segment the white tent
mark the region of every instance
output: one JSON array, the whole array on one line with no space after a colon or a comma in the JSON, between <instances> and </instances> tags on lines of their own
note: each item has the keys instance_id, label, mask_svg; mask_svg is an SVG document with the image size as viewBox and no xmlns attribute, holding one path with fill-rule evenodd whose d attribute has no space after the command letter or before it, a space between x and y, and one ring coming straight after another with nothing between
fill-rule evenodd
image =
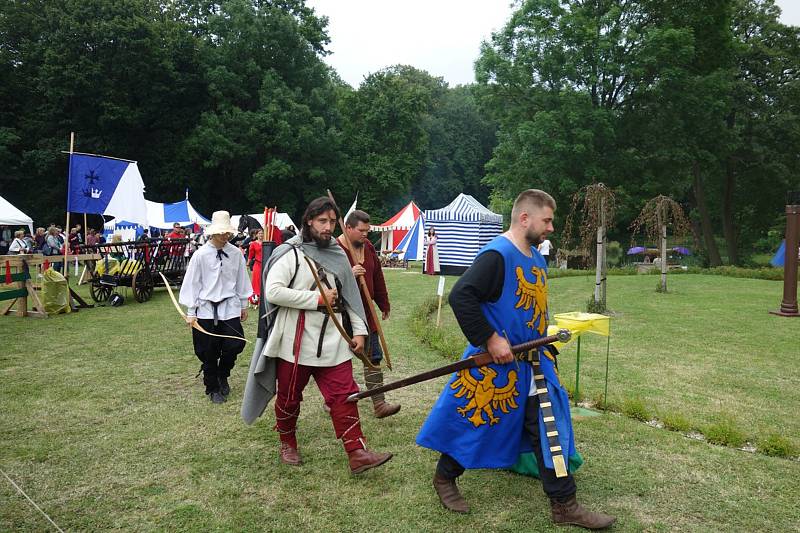
<instances>
[{"instance_id":1,"label":"white tent","mask_svg":"<svg viewBox=\"0 0 800 533\"><path fill-rule=\"evenodd\" d=\"M462 193L447 206L436 210L428 210L424 212L426 229L435 228L440 263L442 274L461 274L471 265L480 249L502 232L502 215L494 213L485 207L473 197Z\"/></svg>"},{"instance_id":2,"label":"white tent","mask_svg":"<svg viewBox=\"0 0 800 533\"><path fill-rule=\"evenodd\" d=\"M279 212L275 214L273 224L282 230L290 226L294 226L295 230L299 232L300 228L295 224L287 213L281 213ZM249 214L248 216L255 218L262 227L263 229L265 222L265 215L262 211L261 213ZM238 227L240 219L242 215L233 215L231 218L231 223L234 227Z\"/></svg>"},{"instance_id":3,"label":"white tent","mask_svg":"<svg viewBox=\"0 0 800 533\"><path fill-rule=\"evenodd\" d=\"M29 227L31 234L33 234L33 220L6 200L0 196L0 225L17 226L23 226L25 225Z\"/></svg>"},{"instance_id":4,"label":"white tent","mask_svg":"<svg viewBox=\"0 0 800 533\"><path fill-rule=\"evenodd\" d=\"M174 223L179 223L182 227L197 224L204 227L210 224L210 220L197 212L189 201L187 197L184 201L166 204L146 200L148 226L162 229L171 229Z\"/></svg>"},{"instance_id":5,"label":"white tent","mask_svg":"<svg viewBox=\"0 0 800 533\"><path fill-rule=\"evenodd\" d=\"M174 223L179 223L183 228L195 224L204 227L209 225L210 221L198 212L188 200L188 190L186 200L173 203L162 203L145 200L147 215L148 228L156 228L160 230L168 230L172 228ZM104 234L108 235L116 233L120 234L125 241L133 240L142 234L144 227L138 224L128 221L116 219L104 223Z\"/></svg>"}]
</instances>

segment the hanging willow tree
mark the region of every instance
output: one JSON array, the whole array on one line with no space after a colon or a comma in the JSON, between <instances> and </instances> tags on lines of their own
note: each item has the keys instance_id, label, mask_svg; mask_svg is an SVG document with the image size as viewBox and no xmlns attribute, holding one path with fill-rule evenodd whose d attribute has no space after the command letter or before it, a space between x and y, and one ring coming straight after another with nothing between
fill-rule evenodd
<instances>
[{"instance_id":1,"label":"hanging willow tree","mask_svg":"<svg viewBox=\"0 0 800 533\"><path fill-rule=\"evenodd\" d=\"M663 194L649 200L642 209L639 215L630 226L632 237L631 246L635 245L633 240L643 229L647 239L652 242L659 241L661 276L658 292L667 292L667 254L666 250L667 244L667 227L671 225L673 236L682 237L688 233L691 226L680 204Z\"/></svg>"},{"instance_id":2,"label":"hanging willow tree","mask_svg":"<svg viewBox=\"0 0 800 533\"><path fill-rule=\"evenodd\" d=\"M571 209L565 224L564 237L565 247L570 248L573 242L576 225L579 229L577 238L575 240L578 251L590 257L594 254L596 266L596 276L594 292L588 310L595 312L604 312L606 308L606 277L607 263L606 259L607 241L607 231L613 224L616 207L615 202L615 197L611 189L602 183L593 183L580 189L573 195Z\"/></svg>"}]
</instances>

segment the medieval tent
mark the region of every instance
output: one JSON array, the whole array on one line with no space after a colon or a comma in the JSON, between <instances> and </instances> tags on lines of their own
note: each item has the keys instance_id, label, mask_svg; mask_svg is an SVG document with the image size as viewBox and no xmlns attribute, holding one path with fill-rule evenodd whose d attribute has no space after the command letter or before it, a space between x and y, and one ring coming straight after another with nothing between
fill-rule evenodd
<instances>
[{"instance_id":1,"label":"medieval tent","mask_svg":"<svg viewBox=\"0 0 800 533\"><path fill-rule=\"evenodd\" d=\"M27 226L33 234L33 220L6 200L0 196L0 225L13 226Z\"/></svg>"},{"instance_id":2,"label":"medieval tent","mask_svg":"<svg viewBox=\"0 0 800 533\"><path fill-rule=\"evenodd\" d=\"M379 225L371 225L371 231L381 232L381 243L379 251L384 252L394 251L415 223L419 217L421 212L418 206L412 200L390 219Z\"/></svg>"},{"instance_id":3,"label":"medieval tent","mask_svg":"<svg viewBox=\"0 0 800 533\"><path fill-rule=\"evenodd\" d=\"M442 275L460 275L471 265L480 249L502 232L503 216L490 211L473 197L462 193L447 206L436 210L428 210L424 212L426 228L426 233L433 227L438 239L438 249Z\"/></svg>"},{"instance_id":4,"label":"medieval tent","mask_svg":"<svg viewBox=\"0 0 800 533\"><path fill-rule=\"evenodd\" d=\"M210 225L210 220L199 213L190 202L187 195L186 200L173 203L162 203L145 200L147 211L147 220L149 229L170 230L176 222L184 227L196 224L203 227ZM104 224L104 234L118 233L123 236L123 240L132 240L142 234L144 228L137 224L122 220L118 221L115 219Z\"/></svg>"},{"instance_id":5,"label":"medieval tent","mask_svg":"<svg viewBox=\"0 0 800 533\"><path fill-rule=\"evenodd\" d=\"M422 261L424 256L424 245L425 227L424 216L419 216L413 226L398 245L396 249L400 259L407 260Z\"/></svg>"}]
</instances>

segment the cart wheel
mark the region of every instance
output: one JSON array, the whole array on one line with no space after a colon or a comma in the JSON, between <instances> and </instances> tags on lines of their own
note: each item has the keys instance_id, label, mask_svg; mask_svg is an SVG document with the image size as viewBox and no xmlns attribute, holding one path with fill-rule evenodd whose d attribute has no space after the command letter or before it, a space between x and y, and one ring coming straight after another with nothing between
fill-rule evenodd
<instances>
[{"instance_id":1,"label":"cart wheel","mask_svg":"<svg viewBox=\"0 0 800 533\"><path fill-rule=\"evenodd\" d=\"M96 276L91 280L90 293L93 300L97 303L103 303L107 302L112 293L113 287L101 283L100 276Z\"/></svg>"},{"instance_id":2,"label":"cart wheel","mask_svg":"<svg viewBox=\"0 0 800 533\"><path fill-rule=\"evenodd\" d=\"M134 275L131 281L131 287L136 301L140 303L147 301L151 298L153 292L154 284L153 279L149 271L145 269L142 269Z\"/></svg>"}]
</instances>

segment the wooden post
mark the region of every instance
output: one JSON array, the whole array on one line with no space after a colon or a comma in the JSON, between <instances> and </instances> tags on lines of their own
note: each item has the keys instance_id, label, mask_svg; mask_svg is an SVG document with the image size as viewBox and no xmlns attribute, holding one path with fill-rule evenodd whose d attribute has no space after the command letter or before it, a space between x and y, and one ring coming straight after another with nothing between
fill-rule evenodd
<instances>
[{"instance_id":1,"label":"wooden post","mask_svg":"<svg viewBox=\"0 0 800 533\"><path fill-rule=\"evenodd\" d=\"M600 224L597 230L596 253L596 280L594 295L594 300L596 304L602 302L605 308L605 277L604 273L605 251L605 202L601 197L600 214Z\"/></svg>"},{"instance_id":2,"label":"wooden post","mask_svg":"<svg viewBox=\"0 0 800 533\"><path fill-rule=\"evenodd\" d=\"M69 206L67 206L66 217L66 224L64 229L65 233L63 268L63 276L68 279L68 261L69 247L70 217ZM69 195L69 189L71 181L71 158L74 151L74 146L75 132L70 132L70 149L69 151L70 155L68 173L68 197Z\"/></svg>"},{"instance_id":3,"label":"wooden post","mask_svg":"<svg viewBox=\"0 0 800 533\"><path fill-rule=\"evenodd\" d=\"M667 242L666 233L667 229L666 225L662 223L660 227L660 239L661 261L661 288L663 292L667 292L667 253L666 248Z\"/></svg>"},{"instance_id":4,"label":"wooden post","mask_svg":"<svg viewBox=\"0 0 800 533\"><path fill-rule=\"evenodd\" d=\"M438 303L436 323L436 327L439 328L440 326L441 310L444 291L445 277L440 275L437 291L438 297Z\"/></svg>"},{"instance_id":5,"label":"wooden post","mask_svg":"<svg viewBox=\"0 0 800 533\"><path fill-rule=\"evenodd\" d=\"M786 208L787 217L785 239L784 270L784 283L783 298L779 309L769 312L780 316L799 316L797 296L798 254L798 242L800 238L800 193L796 193L797 198L790 198Z\"/></svg>"}]
</instances>

